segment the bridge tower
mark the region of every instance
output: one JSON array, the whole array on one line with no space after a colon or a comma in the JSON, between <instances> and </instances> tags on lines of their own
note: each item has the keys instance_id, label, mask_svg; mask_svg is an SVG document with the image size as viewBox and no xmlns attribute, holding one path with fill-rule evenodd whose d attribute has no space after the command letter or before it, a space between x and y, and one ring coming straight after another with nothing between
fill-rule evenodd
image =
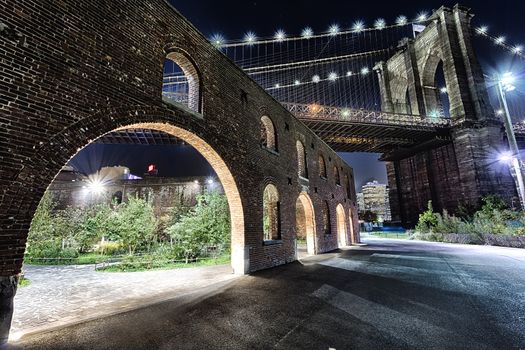
<instances>
[{"instance_id":1,"label":"bridge tower","mask_svg":"<svg viewBox=\"0 0 525 350\"><path fill-rule=\"evenodd\" d=\"M391 195L392 217L408 225L416 224L420 211L425 210L428 200L432 200L435 209L440 211L446 209L453 213L460 204L476 205L482 196L489 194L497 194L509 201L516 196L516 189L509 169L496 164L495 159L497 152L505 147L502 123L494 114L490 104L483 74L472 45L471 13L469 9L457 5L452 8L442 7L434 12L426 28L413 39L406 39L400 43L400 51L387 61L378 63L375 68L379 79L383 111L388 112L413 114L429 117L437 116L441 107L440 90L435 79L438 67L442 67L450 105L449 113L452 124L450 142L444 146L431 142L416 146L411 149L384 155L382 159L386 161Z\"/></svg>"}]
</instances>

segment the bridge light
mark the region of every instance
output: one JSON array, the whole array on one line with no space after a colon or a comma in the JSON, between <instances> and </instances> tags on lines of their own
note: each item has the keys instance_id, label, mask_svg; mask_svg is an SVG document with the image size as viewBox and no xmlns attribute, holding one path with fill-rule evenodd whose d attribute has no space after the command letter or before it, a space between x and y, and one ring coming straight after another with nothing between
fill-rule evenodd
<instances>
[{"instance_id":1,"label":"bridge light","mask_svg":"<svg viewBox=\"0 0 525 350\"><path fill-rule=\"evenodd\" d=\"M370 71L368 67L363 67L361 70L361 74L363 75L367 75Z\"/></svg>"},{"instance_id":2,"label":"bridge light","mask_svg":"<svg viewBox=\"0 0 525 350\"><path fill-rule=\"evenodd\" d=\"M319 81L321 80L319 75L314 75L312 78L312 82L317 83L321 82Z\"/></svg>"},{"instance_id":3,"label":"bridge light","mask_svg":"<svg viewBox=\"0 0 525 350\"><path fill-rule=\"evenodd\" d=\"M408 21L406 16L402 15L401 15L396 18L396 24L399 25L403 25L407 24L407 20Z\"/></svg>"},{"instance_id":4,"label":"bridge light","mask_svg":"<svg viewBox=\"0 0 525 350\"><path fill-rule=\"evenodd\" d=\"M328 78L330 81L336 81L338 78L338 74L334 72L330 72L332 73L329 73Z\"/></svg>"},{"instance_id":5,"label":"bridge light","mask_svg":"<svg viewBox=\"0 0 525 350\"><path fill-rule=\"evenodd\" d=\"M348 109L344 109L341 111L341 115L344 117L349 117L350 115L350 111Z\"/></svg>"},{"instance_id":6,"label":"bridge light","mask_svg":"<svg viewBox=\"0 0 525 350\"><path fill-rule=\"evenodd\" d=\"M522 52L523 48L521 45L518 45L513 48L513 52L516 54L518 54Z\"/></svg>"},{"instance_id":7,"label":"bridge light","mask_svg":"<svg viewBox=\"0 0 525 350\"><path fill-rule=\"evenodd\" d=\"M282 42L286 38L286 34L283 29L279 29L275 34L274 37L278 42Z\"/></svg>"},{"instance_id":8,"label":"bridge light","mask_svg":"<svg viewBox=\"0 0 525 350\"><path fill-rule=\"evenodd\" d=\"M476 32L480 34L486 34L488 31L488 27L486 26L481 26L476 28Z\"/></svg>"},{"instance_id":9,"label":"bridge light","mask_svg":"<svg viewBox=\"0 0 525 350\"><path fill-rule=\"evenodd\" d=\"M440 91L442 94L447 94L448 92L447 88L446 87L442 87L441 86Z\"/></svg>"},{"instance_id":10,"label":"bridge light","mask_svg":"<svg viewBox=\"0 0 525 350\"><path fill-rule=\"evenodd\" d=\"M347 78L348 77L353 75L353 72L352 71L348 71L346 74Z\"/></svg>"},{"instance_id":11,"label":"bridge light","mask_svg":"<svg viewBox=\"0 0 525 350\"><path fill-rule=\"evenodd\" d=\"M309 109L312 114L314 114L318 113L321 109L321 107L320 106L316 104L313 104L309 106Z\"/></svg>"},{"instance_id":12,"label":"bridge light","mask_svg":"<svg viewBox=\"0 0 525 350\"><path fill-rule=\"evenodd\" d=\"M247 32L244 39L249 45L253 45L253 44L257 39L257 38L254 32L250 31L248 32Z\"/></svg>"},{"instance_id":13,"label":"bridge light","mask_svg":"<svg viewBox=\"0 0 525 350\"><path fill-rule=\"evenodd\" d=\"M422 22L427 20L428 19L428 15L427 13L423 11L423 12L418 13L417 17L417 21Z\"/></svg>"},{"instance_id":14,"label":"bridge light","mask_svg":"<svg viewBox=\"0 0 525 350\"><path fill-rule=\"evenodd\" d=\"M298 86L299 85L301 84L300 80L295 80L294 85Z\"/></svg>"},{"instance_id":15,"label":"bridge light","mask_svg":"<svg viewBox=\"0 0 525 350\"><path fill-rule=\"evenodd\" d=\"M440 116L438 111L436 110L434 110L429 113L429 117L434 118L438 118Z\"/></svg>"},{"instance_id":16,"label":"bridge light","mask_svg":"<svg viewBox=\"0 0 525 350\"><path fill-rule=\"evenodd\" d=\"M211 40L210 38L212 44L218 48L219 48L224 44L225 40L225 39L222 34L217 33L213 35L212 34Z\"/></svg>"},{"instance_id":17,"label":"bridge light","mask_svg":"<svg viewBox=\"0 0 525 350\"><path fill-rule=\"evenodd\" d=\"M360 32L364 30L364 22L359 20L356 20L353 25L352 30L356 32Z\"/></svg>"},{"instance_id":18,"label":"bridge light","mask_svg":"<svg viewBox=\"0 0 525 350\"><path fill-rule=\"evenodd\" d=\"M504 43L506 39L504 36L500 36L496 38L495 41L496 44L500 45Z\"/></svg>"},{"instance_id":19,"label":"bridge light","mask_svg":"<svg viewBox=\"0 0 525 350\"><path fill-rule=\"evenodd\" d=\"M383 18L379 18L374 22L374 26L375 28L380 30L385 28L386 24L385 20Z\"/></svg>"},{"instance_id":20,"label":"bridge light","mask_svg":"<svg viewBox=\"0 0 525 350\"><path fill-rule=\"evenodd\" d=\"M278 83L276 84L275 85L274 87L277 89L280 88L280 84Z\"/></svg>"},{"instance_id":21,"label":"bridge light","mask_svg":"<svg viewBox=\"0 0 525 350\"><path fill-rule=\"evenodd\" d=\"M333 24L329 27L329 31L330 35L334 36L338 34L339 34L340 30L339 24L338 26L337 24Z\"/></svg>"},{"instance_id":22,"label":"bridge light","mask_svg":"<svg viewBox=\"0 0 525 350\"><path fill-rule=\"evenodd\" d=\"M498 109L496 112L496 113L498 116L502 116L504 113L503 109Z\"/></svg>"},{"instance_id":23,"label":"bridge light","mask_svg":"<svg viewBox=\"0 0 525 350\"><path fill-rule=\"evenodd\" d=\"M207 180L208 185L213 185L214 184L214 180L211 178Z\"/></svg>"},{"instance_id":24,"label":"bridge light","mask_svg":"<svg viewBox=\"0 0 525 350\"><path fill-rule=\"evenodd\" d=\"M303 29L302 33L302 37L306 39L310 39L313 35L314 34L312 29L311 27L307 27Z\"/></svg>"}]
</instances>

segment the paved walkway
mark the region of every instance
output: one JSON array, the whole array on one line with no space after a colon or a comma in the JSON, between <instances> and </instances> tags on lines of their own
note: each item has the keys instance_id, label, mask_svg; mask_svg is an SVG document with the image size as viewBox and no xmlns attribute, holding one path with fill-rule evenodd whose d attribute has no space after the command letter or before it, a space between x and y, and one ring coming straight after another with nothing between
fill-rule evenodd
<instances>
[{"instance_id":1,"label":"paved walkway","mask_svg":"<svg viewBox=\"0 0 525 350\"><path fill-rule=\"evenodd\" d=\"M367 246L353 247L332 253L309 257L297 262L236 279L220 290L213 288L206 293L193 293L149 306L44 333L30 335L11 345L12 349L92 350L97 349L300 349L375 349L462 349L482 350L525 349L525 250L493 247L470 246L384 239L367 239Z\"/></svg>"},{"instance_id":2,"label":"paved walkway","mask_svg":"<svg viewBox=\"0 0 525 350\"><path fill-rule=\"evenodd\" d=\"M117 313L193 292L201 288L231 280L235 277L230 266L226 265L158 271L118 273L114 272L96 272L93 265L80 265L76 266L24 266L25 276L31 281L31 285L19 289L15 299L15 311L12 326L12 339L27 333L44 330L59 326Z\"/></svg>"}]
</instances>

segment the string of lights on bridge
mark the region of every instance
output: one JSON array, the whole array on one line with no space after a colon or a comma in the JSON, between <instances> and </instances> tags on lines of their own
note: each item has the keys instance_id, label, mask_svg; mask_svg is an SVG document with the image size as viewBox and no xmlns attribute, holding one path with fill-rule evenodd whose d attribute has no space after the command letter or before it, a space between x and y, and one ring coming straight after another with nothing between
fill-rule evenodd
<instances>
[{"instance_id":1,"label":"string of lights on bridge","mask_svg":"<svg viewBox=\"0 0 525 350\"><path fill-rule=\"evenodd\" d=\"M386 19L380 18L375 20L372 27L367 27L364 21L360 20L356 20L353 24L351 28L347 30L343 30L339 24L335 24L330 25L327 31L319 34L315 34L312 28L308 26L303 29L300 36L295 36L289 37L283 29L278 29L271 38L259 38L254 31L248 31L245 35L243 39L239 40L227 41L223 35L219 33L213 34L210 39L212 44L219 48L225 48L243 46L250 46L285 42L301 40L305 40L349 34L355 34L370 31L380 30L416 24L426 23L430 19L428 13L424 11L417 14L416 19L410 20L405 16L401 15L396 18L395 24L387 25Z\"/></svg>"},{"instance_id":2,"label":"string of lights on bridge","mask_svg":"<svg viewBox=\"0 0 525 350\"><path fill-rule=\"evenodd\" d=\"M508 51L520 57L521 58L525 59L525 55L523 51L524 49L522 45L513 45L506 42L507 41L506 36L502 35L496 36L489 34L488 30L488 26L480 26L475 29L476 33L492 41L495 45L499 46Z\"/></svg>"}]
</instances>

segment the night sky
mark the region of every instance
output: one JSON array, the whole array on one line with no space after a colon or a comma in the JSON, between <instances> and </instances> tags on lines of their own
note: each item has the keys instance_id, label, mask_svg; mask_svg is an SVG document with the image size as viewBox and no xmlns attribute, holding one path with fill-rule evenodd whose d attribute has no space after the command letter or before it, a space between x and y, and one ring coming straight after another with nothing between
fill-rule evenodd
<instances>
[{"instance_id":1,"label":"night sky","mask_svg":"<svg viewBox=\"0 0 525 350\"><path fill-rule=\"evenodd\" d=\"M280 27L290 34L298 35L305 26L310 26L317 32L325 32L330 24L337 23L343 28L349 28L355 20L363 20L369 24L380 17L392 24L400 13L412 19L421 11L430 11L443 5L453 6L456 1L349 1L343 2L339 0L309 1L299 0L284 1L270 0L261 1L171 0L172 4L196 26L208 38L214 33L221 33L227 39L241 39L247 31L253 31L260 37L270 37ZM90 171L102 165L128 165L135 174L140 175L149 163L157 163L160 176L210 175L212 171L206 164L205 160L194 151L169 146L165 153L159 148L146 148L138 146L109 146L91 145L77 156L72 163L82 171ZM475 25L488 25L490 33L506 36L508 43L525 44L525 35L523 35L523 17L525 13L525 1L509 0L492 1L468 0L461 3L473 9ZM512 71L522 75L525 71L523 63L504 51L487 42L482 42L476 48L485 73L490 74L496 71ZM375 179L386 183L386 174L384 165L377 161L378 154L355 154L340 154L354 169L357 188L369 180ZM518 86L519 97L524 96L522 87Z\"/></svg>"}]
</instances>

